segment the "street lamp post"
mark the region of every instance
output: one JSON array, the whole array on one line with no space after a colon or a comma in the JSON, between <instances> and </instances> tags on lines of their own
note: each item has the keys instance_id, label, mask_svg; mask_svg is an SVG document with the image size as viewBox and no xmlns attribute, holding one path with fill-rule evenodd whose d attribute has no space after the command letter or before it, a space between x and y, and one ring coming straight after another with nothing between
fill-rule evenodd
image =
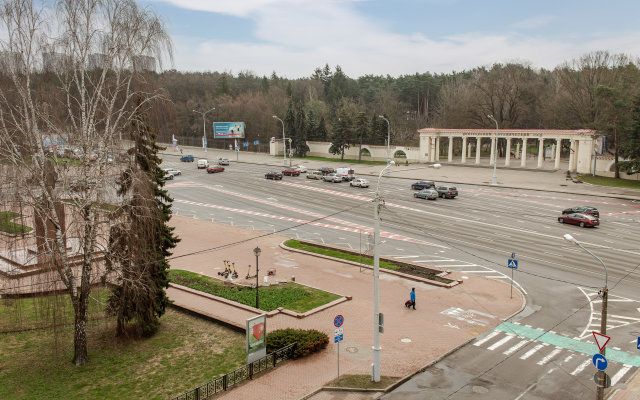
<instances>
[{"instance_id":1,"label":"street lamp post","mask_svg":"<svg viewBox=\"0 0 640 400\"><path fill-rule=\"evenodd\" d=\"M493 163L493 168L492 185L497 185L496 164L497 166L497 142L498 124L496 120L493 116L494 115L487 115L487 117L493 121L495 123L496 127L496 132L494 135L494 144L492 147L492 151L494 156ZM508 152L511 149L507 149Z\"/></svg>"},{"instance_id":2,"label":"street lamp post","mask_svg":"<svg viewBox=\"0 0 640 400\"><path fill-rule=\"evenodd\" d=\"M203 119L203 142L202 140L204 151L207 152L206 135L206 122L205 117L208 112L215 110L215 106L205 112L194 110L191 111L201 114Z\"/></svg>"},{"instance_id":3,"label":"street lamp post","mask_svg":"<svg viewBox=\"0 0 640 400\"><path fill-rule=\"evenodd\" d=\"M608 273L606 265L600 258L584 247L570 234L565 234L563 239L576 245L580 248L585 251L602 264L605 272L605 284L602 290L601 329L600 330L602 335L606 335L607 321L608 290ZM604 369L599 372L599 385L597 385L597 400L603 400L604 396L604 384L606 381ZM602 347L599 353L605 357L606 348Z\"/></svg>"},{"instance_id":4,"label":"street lamp post","mask_svg":"<svg viewBox=\"0 0 640 400\"><path fill-rule=\"evenodd\" d=\"M279 120L282 124L283 143L284 149L283 153L284 153L283 165L286 166L286 157L287 159L286 152L286 145L285 132L285 128L283 120L278 117L274 115L272 117L275 119Z\"/></svg>"},{"instance_id":5,"label":"street lamp post","mask_svg":"<svg viewBox=\"0 0 640 400\"><path fill-rule=\"evenodd\" d=\"M380 326L379 299L379 252L380 222L379 216L380 198L380 194L379 190L381 177L386 172L389 167L395 163L392 161L380 172L377 183L374 207L374 293L374 319L373 323L374 329L373 359L372 372L372 381L376 382L380 382L381 370Z\"/></svg>"},{"instance_id":6,"label":"street lamp post","mask_svg":"<svg viewBox=\"0 0 640 400\"><path fill-rule=\"evenodd\" d=\"M256 257L256 305L256 309L259 309L259 289L258 291L259 283L259 277L258 279L259 273L259 269L258 262L259 256L261 252L261 250L257 245L257 247L253 249L253 251Z\"/></svg>"},{"instance_id":7,"label":"street lamp post","mask_svg":"<svg viewBox=\"0 0 640 400\"><path fill-rule=\"evenodd\" d=\"M381 115L378 117L386 121L388 126L387 148L387 164L389 165L391 160L390 157L390 123L388 119Z\"/></svg>"}]
</instances>

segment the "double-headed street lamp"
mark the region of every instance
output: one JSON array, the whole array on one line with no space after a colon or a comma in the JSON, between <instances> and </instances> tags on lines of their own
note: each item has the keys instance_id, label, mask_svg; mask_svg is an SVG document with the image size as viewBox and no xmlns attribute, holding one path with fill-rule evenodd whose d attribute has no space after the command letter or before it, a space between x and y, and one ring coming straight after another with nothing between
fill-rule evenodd
<instances>
[{"instance_id":1,"label":"double-headed street lamp","mask_svg":"<svg viewBox=\"0 0 640 400\"><path fill-rule=\"evenodd\" d=\"M256 309L259 309L259 288L258 290L259 284L259 277L258 279L259 273L259 269L258 262L259 256L261 252L261 250L257 245L257 247L253 249L253 251L256 257L256 305Z\"/></svg>"},{"instance_id":2,"label":"double-headed street lamp","mask_svg":"<svg viewBox=\"0 0 640 400\"><path fill-rule=\"evenodd\" d=\"M378 117L386 121L388 126L387 148L387 164L389 165L391 161L390 156L390 123L388 119L381 115Z\"/></svg>"},{"instance_id":3,"label":"double-headed street lamp","mask_svg":"<svg viewBox=\"0 0 640 400\"><path fill-rule=\"evenodd\" d=\"M565 234L563 239L574 244L589 254L598 261L600 262L604 269L605 273L605 284L602 290L602 299L601 322L600 334L606 335L607 321L608 284L608 271L606 265L600 258L584 247L570 234ZM597 400L603 400L604 396L604 386L606 379L604 370L599 371L599 380L600 384L597 385ZM605 356L605 347L601 347L600 354Z\"/></svg>"},{"instance_id":4,"label":"double-headed street lamp","mask_svg":"<svg viewBox=\"0 0 640 400\"><path fill-rule=\"evenodd\" d=\"M373 359L372 372L372 381L376 382L380 382L381 371L381 359L380 336L381 322L379 310L379 249L380 225L379 213L380 203L380 194L379 189L382 175L395 163L392 160L380 173L378 178L374 206L374 291L374 319L373 323L374 331Z\"/></svg>"},{"instance_id":5,"label":"double-headed street lamp","mask_svg":"<svg viewBox=\"0 0 640 400\"><path fill-rule=\"evenodd\" d=\"M202 140L204 151L207 152L206 128L206 124L205 117L208 112L215 110L215 107L212 107L212 108L204 112L196 110L191 110L194 112L201 114L203 119L203 140Z\"/></svg>"},{"instance_id":6,"label":"double-headed street lamp","mask_svg":"<svg viewBox=\"0 0 640 400\"><path fill-rule=\"evenodd\" d=\"M279 120L282 124L283 143L284 149L283 153L284 153L283 165L286 166L286 157L287 159L286 152L286 145L285 132L285 128L283 120L278 117L274 115L272 117L275 119Z\"/></svg>"},{"instance_id":7,"label":"double-headed street lamp","mask_svg":"<svg viewBox=\"0 0 640 400\"><path fill-rule=\"evenodd\" d=\"M493 160L493 170L492 185L497 185L496 164L497 166L497 142L498 124L496 120L493 116L494 115L488 115L486 116L490 119L495 123L496 127L496 132L494 136L494 142L492 146ZM508 152L511 149L507 149Z\"/></svg>"}]
</instances>

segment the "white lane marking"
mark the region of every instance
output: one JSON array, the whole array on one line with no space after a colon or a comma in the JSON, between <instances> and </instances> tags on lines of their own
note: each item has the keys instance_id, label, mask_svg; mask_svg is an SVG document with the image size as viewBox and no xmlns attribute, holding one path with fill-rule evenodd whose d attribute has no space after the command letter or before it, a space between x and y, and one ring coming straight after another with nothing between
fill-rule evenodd
<instances>
[{"instance_id":1,"label":"white lane marking","mask_svg":"<svg viewBox=\"0 0 640 400\"><path fill-rule=\"evenodd\" d=\"M523 346L528 343L529 343L529 340L527 339L523 339L525 340L522 340L515 345L503 352L504 355L509 355L515 352Z\"/></svg>"},{"instance_id":2,"label":"white lane marking","mask_svg":"<svg viewBox=\"0 0 640 400\"><path fill-rule=\"evenodd\" d=\"M532 388L537 385L537 382L534 382L528 387L516 398L513 400L519 400Z\"/></svg>"},{"instance_id":3,"label":"white lane marking","mask_svg":"<svg viewBox=\"0 0 640 400\"><path fill-rule=\"evenodd\" d=\"M499 331L494 331L482 339L474 343L474 346L479 346L486 342L494 337L499 334Z\"/></svg>"},{"instance_id":4,"label":"white lane marking","mask_svg":"<svg viewBox=\"0 0 640 400\"><path fill-rule=\"evenodd\" d=\"M449 259L436 259L432 260L420 260L414 261L418 263L435 262L444 262L457 261L459 260Z\"/></svg>"},{"instance_id":5,"label":"white lane marking","mask_svg":"<svg viewBox=\"0 0 640 400\"><path fill-rule=\"evenodd\" d=\"M611 379L611 386L613 386L630 370L632 366L630 365L624 364L623 368L620 369Z\"/></svg>"},{"instance_id":6,"label":"white lane marking","mask_svg":"<svg viewBox=\"0 0 640 400\"><path fill-rule=\"evenodd\" d=\"M496 273L496 271L490 270L463 270L465 271L460 271L458 272L465 273ZM441 266L437 266L435 267L439 267Z\"/></svg>"},{"instance_id":7,"label":"white lane marking","mask_svg":"<svg viewBox=\"0 0 640 400\"><path fill-rule=\"evenodd\" d=\"M502 339L487 348L487 349L492 351L499 347L505 343L511 340L514 336L512 335L507 335Z\"/></svg>"},{"instance_id":8,"label":"white lane marking","mask_svg":"<svg viewBox=\"0 0 640 400\"><path fill-rule=\"evenodd\" d=\"M418 258L420 256L415 255L413 256L393 256L393 258L402 259L414 258Z\"/></svg>"},{"instance_id":9,"label":"white lane marking","mask_svg":"<svg viewBox=\"0 0 640 400\"><path fill-rule=\"evenodd\" d=\"M510 278L504 275L494 275L492 276L486 276L486 278L493 279L510 279ZM514 282L515 284L515 281Z\"/></svg>"},{"instance_id":10,"label":"white lane marking","mask_svg":"<svg viewBox=\"0 0 640 400\"><path fill-rule=\"evenodd\" d=\"M566 363L573 358L573 354L571 354L567 356L563 361L565 363Z\"/></svg>"},{"instance_id":11,"label":"white lane marking","mask_svg":"<svg viewBox=\"0 0 640 400\"><path fill-rule=\"evenodd\" d=\"M434 266L439 267L469 267L480 266L476 264L457 264L453 265L443 264L442 265L434 264Z\"/></svg>"},{"instance_id":12,"label":"white lane marking","mask_svg":"<svg viewBox=\"0 0 640 400\"><path fill-rule=\"evenodd\" d=\"M546 345L548 344L544 343L536 346L520 357L520 359L525 360L532 356L535 353Z\"/></svg>"},{"instance_id":13,"label":"white lane marking","mask_svg":"<svg viewBox=\"0 0 640 400\"><path fill-rule=\"evenodd\" d=\"M571 375L575 376L583 370L584 370L584 368L592 362L590 361L592 360L588 359L581 364L572 372L571 371Z\"/></svg>"},{"instance_id":14,"label":"white lane marking","mask_svg":"<svg viewBox=\"0 0 640 400\"><path fill-rule=\"evenodd\" d=\"M544 365L547 363L554 357L562 351L562 348L556 348L546 356L538 362L537 361L537 365L543 366Z\"/></svg>"}]
</instances>

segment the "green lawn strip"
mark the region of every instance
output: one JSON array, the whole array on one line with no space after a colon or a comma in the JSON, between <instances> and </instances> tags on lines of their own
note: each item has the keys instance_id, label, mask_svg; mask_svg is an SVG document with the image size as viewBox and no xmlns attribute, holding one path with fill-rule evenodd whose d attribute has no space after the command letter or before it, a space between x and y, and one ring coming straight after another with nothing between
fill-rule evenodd
<instances>
[{"instance_id":1,"label":"green lawn strip","mask_svg":"<svg viewBox=\"0 0 640 400\"><path fill-rule=\"evenodd\" d=\"M7 211L2 211L0 214L0 231L6 232L10 234L20 234L29 232L34 228L24 225L15 223L10 220L21 216L21 214L13 212Z\"/></svg>"},{"instance_id":2,"label":"green lawn strip","mask_svg":"<svg viewBox=\"0 0 640 400\"><path fill-rule=\"evenodd\" d=\"M259 291L259 305L261 310L271 311L280 307L297 312L302 313L341 298L338 295L291 282L268 286L260 286ZM169 270L170 281L190 288L250 306L255 307L256 299L256 289L235 284L184 270Z\"/></svg>"},{"instance_id":3,"label":"green lawn strip","mask_svg":"<svg viewBox=\"0 0 640 400\"><path fill-rule=\"evenodd\" d=\"M88 336L90 364L77 368L71 363L73 351L73 327L59 329L56 336L52 331L29 331L13 334L3 334L0 343L0 357L3 361L0 376L0 399L67 399L71 400L98 399L166 399L201 385L218 376L232 371L245 363L244 335L213 323L169 308L161 320L160 330L153 336L145 339L120 341L114 337L115 324L112 320L89 324Z\"/></svg>"},{"instance_id":4,"label":"green lawn strip","mask_svg":"<svg viewBox=\"0 0 640 400\"><path fill-rule=\"evenodd\" d=\"M636 189L640 189L640 180L618 179L609 177L586 175L581 175L582 181L595 185L604 186L626 188ZM640 173L635 177L640 178Z\"/></svg>"},{"instance_id":5,"label":"green lawn strip","mask_svg":"<svg viewBox=\"0 0 640 400\"><path fill-rule=\"evenodd\" d=\"M314 253L333 257L345 260L358 262L369 265L373 265L373 257L338 250L330 249L324 247L311 245L292 239L285 242L286 246ZM394 263L389 261L381 260L379 264L380 268L387 269L440 282L447 283L453 282L452 280L438 276L441 271L420 266L398 263Z\"/></svg>"},{"instance_id":6,"label":"green lawn strip","mask_svg":"<svg viewBox=\"0 0 640 400\"><path fill-rule=\"evenodd\" d=\"M339 379L337 378L324 386L331 387L353 388L362 389L383 389L396 382L401 378L397 377L380 376L380 382L371 382L371 375L341 375Z\"/></svg>"},{"instance_id":7,"label":"green lawn strip","mask_svg":"<svg viewBox=\"0 0 640 400\"><path fill-rule=\"evenodd\" d=\"M341 160L338 158L318 157L312 156L308 156L303 158L293 158L293 164L296 164L296 162L303 162L307 160L319 161L330 162L353 164L376 165L386 165L387 161L381 161L363 160L359 161L356 159L347 159Z\"/></svg>"}]
</instances>

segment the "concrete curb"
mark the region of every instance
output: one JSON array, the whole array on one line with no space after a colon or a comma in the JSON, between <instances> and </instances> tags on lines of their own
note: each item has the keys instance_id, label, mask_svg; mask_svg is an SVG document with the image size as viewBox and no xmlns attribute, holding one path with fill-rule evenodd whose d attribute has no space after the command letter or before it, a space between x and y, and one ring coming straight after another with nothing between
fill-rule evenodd
<instances>
[{"instance_id":1,"label":"concrete curb","mask_svg":"<svg viewBox=\"0 0 640 400\"><path fill-rule=\"evenodd\" d=\"M449 289L462 283L462 280L453 280L453 282L448 284L427 279L415 276L381 268L380 273L390 274L407 279ZM368 265L324 255L293 248L286 246L283 241L280 245L280 247L286 250L330 260L372 270L373 270L373 267ZM443 271L443 273L447 273L447 271Z\"/></svg>"}]
</instances>

